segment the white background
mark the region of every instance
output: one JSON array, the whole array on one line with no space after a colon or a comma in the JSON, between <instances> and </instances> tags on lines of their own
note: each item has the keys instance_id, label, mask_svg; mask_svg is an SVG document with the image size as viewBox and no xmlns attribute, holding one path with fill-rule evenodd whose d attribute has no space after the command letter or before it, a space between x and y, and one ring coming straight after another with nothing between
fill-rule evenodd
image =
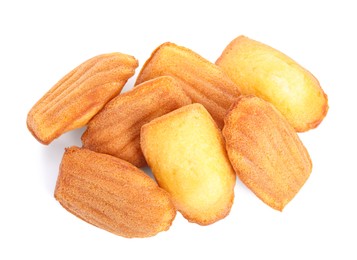
<instances>
[{"instance_id":1,"label":"white background","mask_svg":"<svg viewBox=\"0 0 357 260\"><path fill-rule=\"evenodd\" d=\"M32 1L0 1L0 57L1 119L0 136L2 152L0 166L0 259L167 259L171 258L190 259L218 258L243 259L357 259L357 217L356 208L357 190L356 85L357 65L357 12L355 1L276 1L141 1ZM168 41L188 47L214 63L230 40L242 34L270 45L287 54L313 73L317 77L328 96L330 109L326 118L318 128L300 135L311 156L314 165L312 174L306 184L282 213L271 209L254 196L241 182L237 181L234 204L228 217L212 225L204 227L189 223L178 213L170 230L151 238L139 239L126 239L96 228L76 218L61 207L52 196L64 147L80 144L81 129L66 134L48 146L40 145L26 129L26 115L34 103L65 74L84 61L98 54L117 51L133 55L141 62L135 76L126 85L125 90L130 89L142 65L159 44Z\"/></svg>"}]
</instances>

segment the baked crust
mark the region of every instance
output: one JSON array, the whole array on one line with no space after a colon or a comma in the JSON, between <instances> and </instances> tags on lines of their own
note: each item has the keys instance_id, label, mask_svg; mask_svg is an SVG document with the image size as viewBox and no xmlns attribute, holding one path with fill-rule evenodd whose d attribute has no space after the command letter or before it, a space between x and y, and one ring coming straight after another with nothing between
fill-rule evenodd
<instances>
[{"instance_id":1,"label":"baked crust","mask_svg":"<svg viewBox=\"0 0 357 260\"><path fill-rule=\"evenodd\" d=\"M328 100L317 79L311 73L289 57L277 50L269 46L243 36L239 36L228 45L216 62L238 86L242 94L247 95L254 95L272 103L287 119L297 132L303 132L318 126L326 115L328 110Z\"/></svg>"},{"instance_id":2,"label":"baked crust","mask_svg":"<svg viewBox=\"0 0 357 260\"><path fill-rule=\"evenodd\" d=\"M252 190L261 200L271 207L280 211L289 203L298 192L309 177L312 169L312 162L306 149L300 140L294 129L273 105L257 97L249 96L243 96L232 106L225 119L225 125L223 129L223 135L225 139L228 156L238 176L246 186Z\"/></svg>"},{"instance_id":3,"label":"baked crust","mask_svg":"<svg viewBox=\"0 0 357 260\"><path fill-rule=\"evenodd\" d=\"M168 193L159 187L154 180L149 177L143 172L129 163L113 156L97 153L83 148L71 147L66 149L60 166L60 170L55 190L55 197L64 208L81 219L91 224L115 234L126 237L148 237L169 229L176 215L176 211Z\"/></svg>"},{"instance_id":4,"label":"baked crust","mask_svg":"<svg viewBox=\"0 0 357 260\"><path fill-rule=\"evenodd\" d=\"M176 110L154 120L142 127L141 134L141 146L146 159L159 185L170 193L177 210L181 212L185 218L192 222L202 225L211 224L223 218L229 214L234 198L234 189L236 178L227 156L222 135L211 116L201 104L192 104Z\"/></svg>"},{"instance_id":5,"label":"baked crust","mask_svg":"<svg viewBox=\"0 0 357 260\"><path fill-rule=\"evenodd\" d=\"M150 58L146 61L137 78L136 85L145 81L156 77L165 75L174 77L179 80L184 90L194 103L201 103L210 113L216 122L219 128L223 128L223 119L227 111L236 98L240 95L238 88L229 77L225 74L221 68L210 62L191 50L173 43L168 42L159 46L152 54Z\"/></svg>"},{"instance_id":6,"label":"baked crust","mask_svg":"<svg viewBox=\"0 0 357 260\"><path fill-rule=\"evenodd\" d=\"M85 126L92 117L111 99L119 93L129 78L134 75L138 63L136 59L132 56L120 53L110 53L96 56L86 61L74 69L65 76L44 95L32 108L29 112L27 118L27 127L36 139L43 144L48 144L65 132Z\"/></svg>"},{"instance_id":7,"label":"baked crust","mask_svg":"<svg viewBox=\"0 0 357 260\"><path fill-rule=\"evenodd\" d=\"M146 162L141 150L140 143L140 132L141 126L155 118L172 111L185 105L191 104L191 101L182 90L178 81L171 77L163 76L144 82L131 90L114 98L90 121L87 128L82 137L83 146L94 151L109 154L125 160L139 167L145 166Z\"/></svg>"}]
</instances>

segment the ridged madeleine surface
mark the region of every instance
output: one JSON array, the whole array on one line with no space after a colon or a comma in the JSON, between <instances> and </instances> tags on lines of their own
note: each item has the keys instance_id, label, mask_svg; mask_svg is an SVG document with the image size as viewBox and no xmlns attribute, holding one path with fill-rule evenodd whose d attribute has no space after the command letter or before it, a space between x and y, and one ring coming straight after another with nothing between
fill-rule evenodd
<instances>
[{"instance_id":1,"label":"ridged madeleine surface","mask_svg":"<svg viewBox=\"0 0 357 260\"><path fill-rule=\"evenodd\" d=\"M286 55L271 47L243 36L240 36L233 40L225 49L215 64L221 67L238 86L242 94L247 95L254 95L272 103L287 119L290 124L299 132L303 132L318 126L325 116L328 110L328 100L317 79L307 70Z\"/></svg>"},{"instance_id":2,"label":"ridged madeleine surface","mask_svg":"<svg viewBox=\"0 0 357 260\"><path fill-rule=\"evenodd\" d=\"M179 80L184 90L194 103L202 103L215 120L220 129L223 127L223 119L228 109L233 102L240 94L238 88L229 77L225 74L221 68L210 62L191 50L181 46L178 46L172 43L164 43L158 47L144 65L137 79L136 84L139 84L145 81L156 77L165 75L174 77Z\"/></svg>"},{"instance_id":3,"label":"ridged madeleine surface","mask_svg":"<svg viewBox=\"0 0 357 260\"><path fill-rule=\"evenodd\" d=\"M216 222L229 214L234 198L235 175L227 156L222 135L211 116L201 104L192 104L176 110L154 120L142 127L141 134L141 146L146 159L159 185L170 193L175 206L187 220L203 225L207 225Z\"/></svg>"},{"instance_id":4,"label":"ridged madeleine surface","mask_svg":"<svg viewBox=\"0 0 357 260\"><path fill-rule=\"evenodd\" d=\"M146 166L146 162L140 147L140 132L141 126L153 119L185 105L191 104L191 100L186 95L183 91L178 81L171 77L163 76L145 82L139 85L135 88L114 98L89 122L88 127L82 137L83 146L94 151L112 155L128 161L138 167Z\"/></svg>"},{"instance_id":5,"label":"ridged madeleine surface","mask_svg":"<svg viewBox=\"0 0 357 260\"><path fill-rule=\"evenodd\" d=\"M117 53L110 53L97 56L86 61L70 72L46 93L33 107L28 114L27 121L28 128L37 140L44 144L48 144L67 131L84 126L110 99L119 94L127 80L133 75L138 64L137 60L133 57L125 54Z\"/></svg>"},{"instance_id":6,"label":"ridged madeleine surface","mask_svg":"<svg viewBox=\"0 0 357 260\"><path fill-rule=\"evenodd\" d=\"M112 156L98 153L83 148L71 147L66 150L61 163L60 170L55 191L55 197L66 210L87 222L100 228L121 236L128 237L146 237L155 235L159 232L168 230L176 214L176 211L171 201L168 193L162 189L149 177L143 172L134 166L127 162Z\"/></svg>"},{"instance_id":7,"label":"ridged madeleine surface","mask_svg":"<svg viewBox=\"0 0 357 260\"><path fill-rule=\"evenodd\" d=\"M308 153L292 126L287 121L273 105L257 97L247 96L249 97L241 97L228 113L225 119L225 125L223 129L223 133L229 158L237 174L244 184L249 188L264 202L272 208L282 211L286 204L291 201L298 192L310 175L312 168L312 164Z\"/></svg>"}]
</instances>

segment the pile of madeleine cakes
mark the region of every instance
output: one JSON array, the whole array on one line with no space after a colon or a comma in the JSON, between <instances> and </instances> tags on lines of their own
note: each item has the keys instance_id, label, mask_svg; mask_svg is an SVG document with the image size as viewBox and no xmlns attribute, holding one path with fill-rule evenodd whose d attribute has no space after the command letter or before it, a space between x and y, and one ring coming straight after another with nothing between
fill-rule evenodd
<instances>
[{"instance_id":1,"label":"pile of madeleine cakes","mask_svg":"<svg viewBox=\"0 0 357 260\"><path fill-rule=\"evenodd\" d=\"M328 111L327 97L314 76L286 55L273 48L244 36L239 36L228 45L214 64L189 49L168 42L157 47L141 69L134 86L130 91L120 94L127 80L135 74L139 62L132 56L120 53L103 54L89 59L67 74L42 97L28 113L27 122L28 129L39 142L47 145L67 131L87 126L82 138L83 147L66 147L61 163L54 196L64 208L86 222L123 237L148 237L169 229L178 211L189 221L202 225L209 225L227 216L232 206L236 176L260 199L271 208L281 211L295 196L307 180L312 170L312 163L308 153L297 134L318 126ZM148 165L152 170L155 181L139 168Z\"/></svg>"}]
</instances>

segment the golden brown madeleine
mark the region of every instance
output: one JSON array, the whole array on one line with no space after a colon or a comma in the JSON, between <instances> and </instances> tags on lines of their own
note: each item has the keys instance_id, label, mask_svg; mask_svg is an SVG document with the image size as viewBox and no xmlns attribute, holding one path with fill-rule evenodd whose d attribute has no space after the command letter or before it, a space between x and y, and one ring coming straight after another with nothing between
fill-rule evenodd
<instances>
[{"instance_id":1,"label":"golden brown madeleine","mask_svg":"<svg viewBox=\"0 0 357 260\"><path fill-rule=\"evenodd\" d=\"M172 43L164 43L158 47L144 65L137 79L136 84L139 84L147 80L160 76L172 76L179 80L184 90L194 103L202 103L215 120L220 129L223 127L223 119L227 111L236 98L240 95L238 88L228 76L224 73L222 69L203 58L191 50L184 47L178 46Z\"/></svg>"},{"instance_id":2,"label":"golden brown madeleine","mask_svg":"<svg viewBox=\"0 0 357 260\"><path fill-rule=\"evenodd\" d=\"M299 132L303 132L318 126L325 116L328 109L328 100L317 79L308 71L284 54L266 45L243 36L239 36L230 43L225 49L217 61L216 64L224 70L239 87L242 94L249 95L254 95L272 103L287 119L290 124Z\"/></svg>"},{"instance_id":3,"label":"golden brown madeleine","mask_svg":"<svg viewBox=\"0 0 357 260\"><path fill-rule=\"evenodd\" d=\"M211 116L201 104L192 104L176 110L154 120L142 127L141 134L141 146L146 159L154 175L160 186L169 192L176 207L188 221L206 225L216 222L229 214L234 198L235 175L227 156L222 135Z\"/></svg>"},{"instance_id":4,"label":"golden brown madeleine","mask_svg":"<svg viewBox=\"0 0 357 260\"><path fill-rule=\"evenodd\" d=\"M71 147L66 150L60 166L60 170L55 191L55 197L66 210L87 222L100 228L121 236L128 237L146 237L155 235L159 232L168 230L176 214L176 211L167 192L157 186L156 182L139 169L127 162L118 158L108 155L97 153L83 148Z\"/></svg>"},{"instance_id":5,"label":"golden brown madeleine","mask_svg":"<svg viewBox=\"0 0 357 260\"><path fill-rule=\"evenodd\" d=\"M235 171L244 184L249 188L264 202L272 208L282 211L286 204L292 200L308 178L312 169L312 164L308 152L300 140L294 129L273 105L257 97L250 96L238 98L238 100L228 113L225 119L225 125L223 129L223 135L226 141L226 146L229 158Z\"/></svg>"},{"instance_id":6,"label":"golden brown madeleine","mask_svg":"<svg viewBox=\"0 0 357 260\"><path fill-rule=\"evenodd\" d=\"M69 73L47 92L33 107L28 114L27 121L28 128L35 138L40 142L47 145L62 134L70 130L84 126L106 103L120 92L128 79L133 75L138 64L137 60L133 57L125 54L117 53L110 53L97 56L90 59L80 65Z\"/></svg>"},{"instance_id":7,"label":"golden brown madeleine","mask_svg":"<svg viewBox=\"0 0 357 260\"><path fill-rule=\"evenodd\" d=\"M171 77L163 76L145 82L139 85L135 88L114 98L89 122L87 130L83 133L82 140L84 147L94 151L112 155L127 161L138 167L146 166L146 162L141 150L140 143L140 132L141 126L153 119L185 105L191 104L191 100L186 95L181 88L178 81Z\"/></svg>"}]
</instances>

